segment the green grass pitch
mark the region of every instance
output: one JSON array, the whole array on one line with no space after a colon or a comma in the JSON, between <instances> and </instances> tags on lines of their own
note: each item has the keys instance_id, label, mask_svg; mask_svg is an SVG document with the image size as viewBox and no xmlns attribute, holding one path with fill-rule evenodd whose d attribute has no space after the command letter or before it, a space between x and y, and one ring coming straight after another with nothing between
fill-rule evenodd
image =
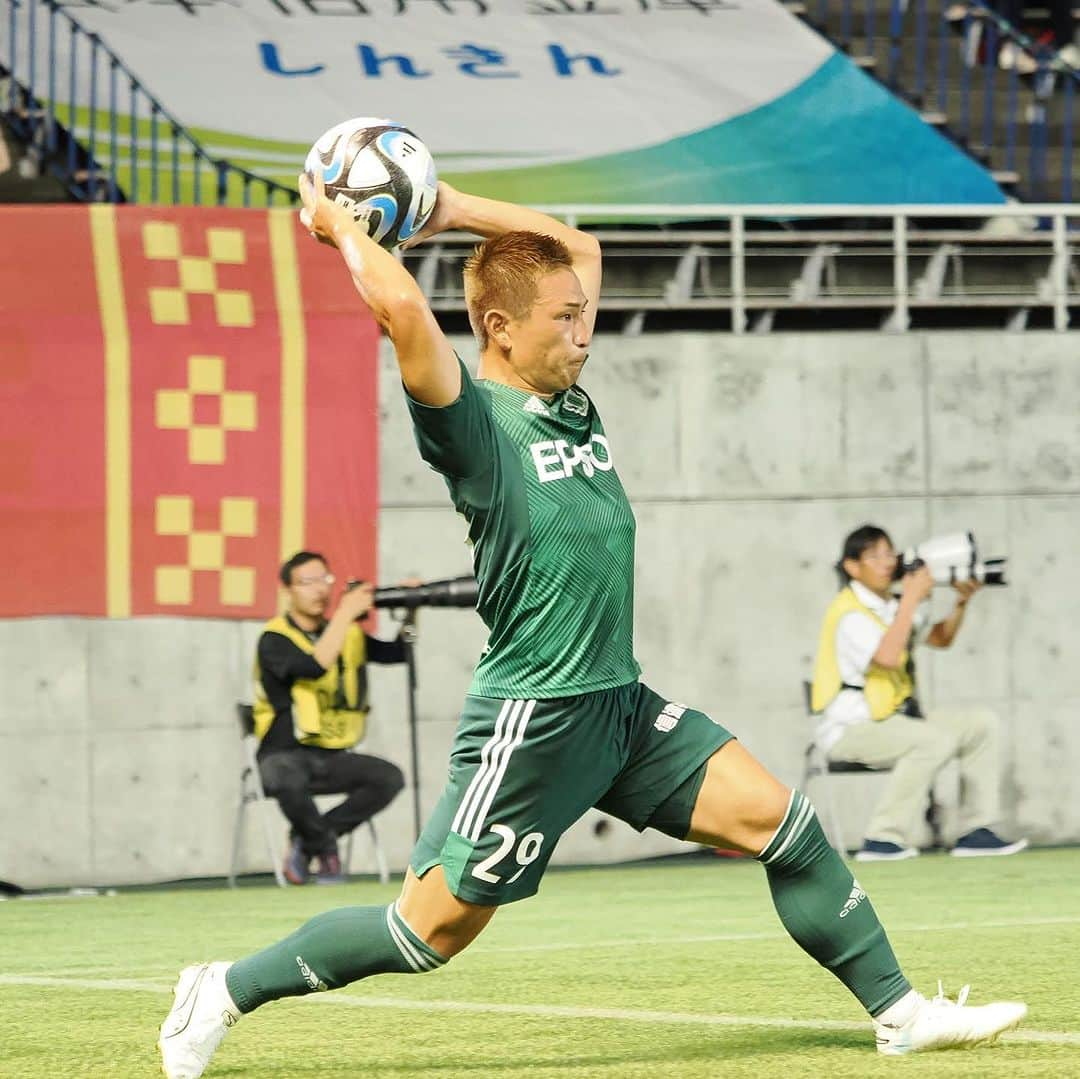
<instances>
[{"instance_id":1,"label":"green grass pitch","mask_svg":"<svg viewBox=\"0 0 1080 1079\"><path fill-rule=\"evenodd\" d=\"M226 1038L206 1076L296 1079L397 1079L418 1076L453 1079L622 1079L857 1076L1080 1077L1080 850L1045 850L1003 859L962 860L933 855L902 863L856 866L856 875L875 903L905 969L919 990L932 994L940 977L951 996L970 981L972 1003L1019 998L1031 1006L1027 1022L993 1048L895 1059L877 1057L868 1025L853 997L786 938L773 911L762 870L755 863L707 857L665 860L627 867L549 872L538 897L503 909L473 947L435 975L378 977L334 993L274 1003L245 1018ZM342 887L134 890L93 898L20 899L0 904L0 1076L25 1079L84 1076L117 1079L158 1075L155 1041L179 967L195 960L238 957L278 938L316 912L347 904L384 904L397 889L360 879Z\"/></svg>"}]
</instances>

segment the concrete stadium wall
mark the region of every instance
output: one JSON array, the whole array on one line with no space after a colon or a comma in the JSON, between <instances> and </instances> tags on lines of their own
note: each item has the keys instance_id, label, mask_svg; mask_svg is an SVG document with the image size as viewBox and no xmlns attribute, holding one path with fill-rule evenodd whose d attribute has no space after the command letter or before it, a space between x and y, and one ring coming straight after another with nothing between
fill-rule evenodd
<instances>
[{"instance_id":1,"label":"concrete stadium wall","mask_svg":"<svg viewBox=\"0 0 1080 1079\"><path fill-rule=\"evenodd\" d=\"M909 335L662 335L598 340L583 382L600 404L618 469L639 515L637 647L645 679L659 691L713 713L786 782L797 783L809 728L799 684L809 671L821 612L835 587L829 567L847 530L867 520L880 523L903 545L941 532L972 529L985 555L1010 555L1011 587L980 594L953 651L921 657L921 679L927 703L986 703L1002 716L1004 828L1043 843L1080 842L1080 632L1075 615L1080 577L1080 338L1076 335L939 334ZM5 693L0 704L0 877L28 886L136 882L222 874L227 870L241 759L232 703L246 694L257 624L161 618L114 622L71 618L0 621ZM469 572L470 558L441 480L418 461L391 354L382 354L381 584L414 573L432 579ZM439 794L460 700L484 632L468 610L423 610L418 648L421 800L427 812ZM593 812L564 837L555 862L619 860L684 849L666 837L638 835ZM363 748L408 765L403 672L374 668L372 730ZM377 821L393 867L404 868L414 835L408 790ZM839 777L847 834L857 837L880 778ZM243 860L249 871L270 867L256 819L249 813ZM284 823L273 806L275 845L284 848ZM362 840L352 869L372 869ZM946 610L949 595L935 594L935 609Z\"/></svg>"}]
</instances>

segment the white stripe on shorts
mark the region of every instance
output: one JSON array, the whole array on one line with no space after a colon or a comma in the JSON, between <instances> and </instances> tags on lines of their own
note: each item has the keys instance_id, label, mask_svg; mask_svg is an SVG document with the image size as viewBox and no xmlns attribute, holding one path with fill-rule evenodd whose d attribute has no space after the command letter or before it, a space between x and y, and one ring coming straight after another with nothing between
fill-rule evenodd
<instances>
[{"instance_id":1,"label":"white stripe on shorts","mask_svg":"<svg viewBox=\"0 0 1080 1079\"><path fill-rule=\"evenodd\" d=\"M453 821L451 831L464 836L467 826L466 821L471 819L473 812L470 808L479 802L493 767L492 756L497 753L503 737L504 725L512 709L520 706L521 701L505 700L497 719L493 735L483 746L481 752L481 764L468 787Z\"/></svg>"},{"instance_id":2,"label":"white stripe on shorts","mask_svg":"<svg viewBox=\"0 0 1080 1079\"><path fill-rule=\"evenodd\" d=\"M481 767L472 780L452 825L453 831L475 842L479 837L483 821L505 773L510 754L523 737L525 724L535 705L535 700L506 700L500 712L493 735L483 747Z\"/></svg>"},{"instance_id":3,"label":"white stripe on shorts","mask_svg":"<svg viewBox=\"0 0 1080 1079\"><path fill-rule=\"evenodd\" d=\"M536 704L536 700L529 700L525 705L519 716L516 735L503 752L494 781L489 785L487 794L480 812L467 838L472 839L475 843L479 838L488 812L500 785L505 775L510 758L515 748L522 743L527 725ZM512 718L511 728L514 722Z\"/></svg>"}]
</instances>

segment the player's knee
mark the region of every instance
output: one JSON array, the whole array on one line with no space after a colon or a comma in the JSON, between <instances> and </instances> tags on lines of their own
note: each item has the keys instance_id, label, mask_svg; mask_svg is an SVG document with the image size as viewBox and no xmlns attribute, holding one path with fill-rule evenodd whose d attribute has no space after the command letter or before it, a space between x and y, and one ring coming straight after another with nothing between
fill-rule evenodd
<instances>
[{"instance_id":1,"label":"player's knee","mask_svg":"<svg viewBox=\"0 0 1080 1079\"><path fill-rule=\"evenodd\" d=\"M446 962L462 952L479 936L486 923L486 919L479 921L446 919L425 922L422 930L416 930L418 937L434 952Z\"/></svg>"},{"instance_id":2,"label":"player's knee","mask_svg":"<svg viewBox=\"0 0 1080 1079\"><path fill-rule=\"evenodd\" d=\"M763 792L760 808L763 826L774 829L780 826L788 812L796 792L786 787L776 785ZM799 791L799 797L812 809L809 799Z\"/></svg>"},{"instance_id":3,"label":"player's knee","mask_svg":"<svg viewBox=\"0 0 1080 1079\"><path fill-rule=\"evenodd\" d=\"M416 877L411 870L407 875L404 888L397 904L398 911L417 936L442 957L448 959L464 950L482 931L495 913L496 907L479 905L461 900L450 892L441 866L436 865L421 877Z\"/></svg>"},{"instance_id":4,"label":"player's knee","mask_svg":"<svg viewBox=\"0 0 1080 1079\"><path fill-rule=\"evenodd\" d=\"M772 835L785 819L792 801L792 791L776 782L757 785L751 797L744 799L740 807L741 824L759 837Z\"/></svg>"}]
</instances>

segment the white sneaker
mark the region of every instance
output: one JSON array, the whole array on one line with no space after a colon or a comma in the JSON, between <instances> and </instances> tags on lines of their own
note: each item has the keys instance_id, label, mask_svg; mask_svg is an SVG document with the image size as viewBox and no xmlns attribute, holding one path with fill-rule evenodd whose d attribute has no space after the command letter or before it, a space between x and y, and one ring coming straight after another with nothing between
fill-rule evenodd
<instances>
[{"instance_id":1,"label":"white sneaker","mask_svg":"<svg viewBox=\"0 0 1080 1079\"><path fill-rule=\"evenodd\" d=\"M999 1002L978 1006L965 1006L970 986L964 986L955 1002L946 998L939 980L937 996L930 1000L923 999L912 1017L905 1024L898 1026L874 1022L878 1052L887 1055L903 1055L907 1053L955 1048L973 1048L980 1045L993 1043L1001 1033L1016 1028L1027 1013L1027 1005L1017 1002Z\"/></svg>"},{"instance_id":2,"label":"white sneaker","mask_svg":"<svg viewBox=\"0 0 1080 1079\"><path fill-rule=\"evenodd\" d=\"M162 1070L169 1079L199 1079L228 1029L238 1021L241 1014L228 992L225 982L225 974L231 964L226 961L189 966L181 971L175 990L173 1007L161 1027L158 1045L162 1055Z\"/></svg>"}]
</instances>

